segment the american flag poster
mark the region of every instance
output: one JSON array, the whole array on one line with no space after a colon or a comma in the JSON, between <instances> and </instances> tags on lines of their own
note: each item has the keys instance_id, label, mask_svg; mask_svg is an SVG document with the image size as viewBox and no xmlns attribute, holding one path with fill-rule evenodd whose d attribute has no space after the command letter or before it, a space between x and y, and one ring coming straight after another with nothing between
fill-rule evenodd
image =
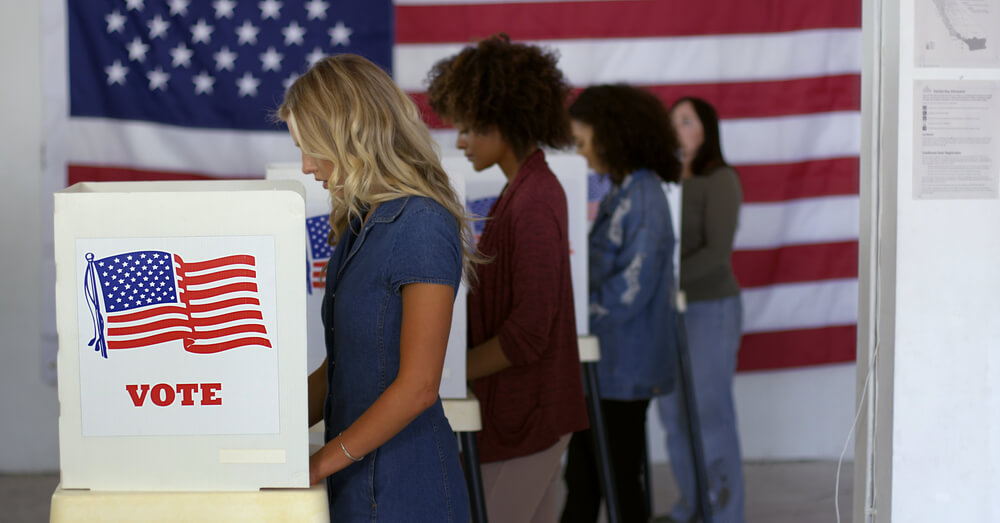
<instances>
[{"instance_id":1,"label":"american flag poster","mask_svg":"<svg viewBox=\"0 0 1000 523\"><path fill-rule=\"evenodd\" d=\"M419 105L445 155L454 152L455 133L426 108L426 75L433 64L476 40L499 32L558 51L563 72L575 88L622 81L649 89L668 104L685 94L705 98L719 110L724 153L740 174L745 198L732 262L744 291L745 329L739 364L741 370L771 369L850 361L854 359L857 312L858 184L860 141L861 3L836 1L656 0L532 1L456 0L212 0L46 0L47 177L54 190L76 181L262 177L267 163L299 159L287 133L271 122L270 113L279 105L285 86L322 54L357 52L384 66Z\"/></svg>"},{"instance_id":2,"label":"american flag poster","mask_svg":"<svg viewBox=\"0 0 1000 523\"><path fill-rule=\"evenodd\" d=\"M322 294L325 288L326 276L326 267L333 253L333 247L330 243L331 224L329 212L307 217L306 222L306 229L308 238L307 269L308 276L307 281L307 293L312 294Z\"/></svg>"},{"instance_id":3,"label":"american flag poster","mask_svg":"<svg viewBox=\"0 0 1000 523\"><path fill-rule=\"evenodd\" d=\"M190 434L272 434L278 432L278 358L274 240L268 236L194 238L77 239L77 258L81 416L84 436L120 436Z\"/></svg>"}]
</instances>

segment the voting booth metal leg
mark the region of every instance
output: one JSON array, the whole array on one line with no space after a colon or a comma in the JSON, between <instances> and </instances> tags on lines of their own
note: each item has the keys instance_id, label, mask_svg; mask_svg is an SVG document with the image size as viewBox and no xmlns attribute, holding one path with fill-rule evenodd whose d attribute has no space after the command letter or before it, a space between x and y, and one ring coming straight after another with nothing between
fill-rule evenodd
<instances>
[{"instance_id":1,"label":"voting booth metal leg","mask_svg":"<svg viewBox=\"0 0 1000 523\"><path fill-rule=\"evenodd\" d=\"M587 404L594 448L597 455L597 464L608 517L608 523L619 523L620 519L619 515L617 495L614 479L613 466L610 458L608 441L606 428L600 403L599 389L597 379L596 364L592 362L582 362L587 399Z\"/></svg>"},{"instance_id":2,"label":"voting booth metal leg","mask_svg":"<svg viewBox=\"0 0 1000 523\"><path fill-rule=\"evenodd\" d=\"M677 314L679 381L676 385L683 393L683 399L680 403L682 414L686 419L689 429L688 438L691 444L692 460L694 465L697 490L696 514L700 514L702 523L713 523L713 518L708 486L707 470L696 403L689 348L683 314Z\"/></svg>"},{"instance_id":3,"label":"voting booth metal leg","mask_svg":"<svg viewBox=\"0 0 1000 523\"><path fill-rule=\"evenodd\" d=\"M488 523L482 478L480 469L478 451L475 432L458 432L462 454L466 482L470 500L472 523Z\"/></svg>"},{"instance_id":4,"label":"voting booth metal leg","mask_svg":"<svg viewBox=\"0 0 1000 523\"><path fill-rule=\"evenodd\" d=\"M646 507L646 513L651 519L653 515L653 500L651 477L651 469L649 460L648 443L648 438L644 427L643 435L641 464Z\"/></svg>"}]
</instances>

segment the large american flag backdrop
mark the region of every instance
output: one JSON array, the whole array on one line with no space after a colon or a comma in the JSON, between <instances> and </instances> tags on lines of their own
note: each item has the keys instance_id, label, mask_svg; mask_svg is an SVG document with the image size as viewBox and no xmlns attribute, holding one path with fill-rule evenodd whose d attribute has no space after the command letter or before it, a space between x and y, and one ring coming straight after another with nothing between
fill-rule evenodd
<instances>
[{"instance_id":1,"label":"large american flag backdrop","mask_svg":"<svg viewBox=\"0 0 1000 523\"><path fill-rule=\"evenodd\" d=\"M83 181L262 177L266 163L298 159L290 138L269 120L287 84L321 55L340 52L362 53L392 71L394 78L419 104L446 154L456 135L426 109L425 78L433 63L475 40L502 31L514 39L539 43L559 51L561 68L575 87L624 81L647 88L669 103L683 95L699 96L715 104L722 118L723 149L742 177L745 199L733 262L744 291L745 331L740 357L741 370L791 367L853 360L855 351L860 130L861 2L830 0L703 0L695 1L647 0L525 2L470 1L357 0L46 0L46 41L47 176L52 187Z\"/></svg>"}]
</instances>

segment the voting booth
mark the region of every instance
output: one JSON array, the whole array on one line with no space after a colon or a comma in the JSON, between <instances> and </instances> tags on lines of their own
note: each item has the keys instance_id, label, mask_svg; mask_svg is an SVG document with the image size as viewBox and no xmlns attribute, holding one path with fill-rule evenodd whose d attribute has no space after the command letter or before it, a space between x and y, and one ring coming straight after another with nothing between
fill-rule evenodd
<instances>
[{"instance_id":1,"label":"voting booth","mask_svg":"<svg viewBox=\"0 0 1000 523\"><path fill-rule=\"evenodd\" d=\"M306 265L308 274L304 282L308 305L308 366L310 370L317 368L325 358L325 345L321 320L319 315L325 284L325 269L334 248L328 243L329 232L330 197L327 190L301 171L301 165L296 163L280 163L267 166L267 180L294 181L303 185L306 196L306 217L302 228L306 241ZM568 206L572 277L578 334L588 334L587 289L588 179L586 161L577 154L547 154L547 161L566 192ZM471 164L464 156L448 155L441 158L441 163L459 197L465 200L468 212L484 218L507 182L501 170L495 166L482 172L475 172ZM468 290L464 281L455 299L451 331L439 393L443 399L466 398L465 359L467 349L466 320L466 297ZM485 224L485 220L477 220L471 224L478 239Z\"/></svg>"},{"instance_id":2,"label":"voting booth","mask_svg":"<svg viewBox=\"0 0 1000 523\"><path fill-rule=\"evenodd\" d=\"M568 217L571 273L577 331L581 335L589 334L588 313L588 234L589 230L588 213L588 175L586 162L581 156L573 154L546 153L546 161L560 183L566 195ZM452 156L442 157L442 165L453 179L460 178L464 180L467 210L476 216L485 217L507 183L507 179L497 165L480 172L475 172L469 160L463 156ZM485 226L485 219L472 223L478 240Z\"/></svg>"},{"instance_id":3,"label":"voting booth","mask_svg":"<svg viewBox=\"0 0 1000 523\"><path fill-rule=\"evenodd\" d=\"M325 288L325 268L335 248L329 244L331 203L329 192L311 176L303 175L299 163L268 164L266 175L268 180L292 182L302 185L306 198L306 216L300 227L300 232L306 239L306 265L308 274L304 283L308 312L308 367L311 371L319 366L326 356L325 342L320 312ZM463 281L456 296L453 310L452 323L439 392L442 399L466 398L466 300L467 288ZM461 199L464 192L463 179L452 176L450 181Z\"/></svg>"},{"instance_id":4,"label":"voting booth","mask_svg":"<svg viewBox=\"0 0 1000 523\"><path fill-rule=\"evenodd\" d=\"M80 183L55 194L54 209L59 379L61 488L111 492L252 491L267 487L308 487L308 460L306 358L306 302L303 284L305 199L300 185L287 182L247 181L207 181L199 182Z\"/></svg>"}]
</instances>

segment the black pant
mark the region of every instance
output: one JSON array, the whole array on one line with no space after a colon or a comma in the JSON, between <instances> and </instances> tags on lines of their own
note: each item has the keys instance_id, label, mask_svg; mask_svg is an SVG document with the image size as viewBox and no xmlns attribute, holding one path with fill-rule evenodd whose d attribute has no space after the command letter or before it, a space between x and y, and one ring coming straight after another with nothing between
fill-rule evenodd
<instances>
[{"instance_id":1,"label":"black pant","mask_svg":"<svg viewBox=\"0 0 1000 523\"><path fill-rule=\"evenodd\" d=\"M600 400L606 428L610 457L614 471L614 486L617 493L621 523L646 523L648 519L645 496L641 479L646 433L646 413L650 399L632 401ZM590 430L574 433L569 444L566 469L564 474L567 490L566 500L561 519L561 523L594 523L598 518L602 497L596 451Z\"/></svg>"}]
</instances>

